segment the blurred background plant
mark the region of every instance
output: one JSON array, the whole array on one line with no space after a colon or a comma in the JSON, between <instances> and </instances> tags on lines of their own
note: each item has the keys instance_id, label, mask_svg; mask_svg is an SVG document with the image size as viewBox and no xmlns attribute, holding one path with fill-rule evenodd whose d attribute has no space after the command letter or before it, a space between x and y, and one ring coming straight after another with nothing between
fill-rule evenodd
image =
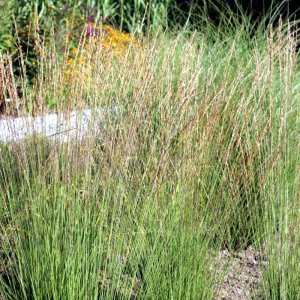
<instances>
[{"instance_id":1,"label":"blurred background plant","mask_svg":"<svg viewBox=\"0 0 300 300\"><path fill-rule=\"evenodd\" d=\"M160 25L165 28L169 25L170 20L169 15L176 7L176 1L172 0L157 1L157 0L148 1L134 0L127 1L121 0L116 1L108 0L101 1L95 0L82 1L80 0L62 0L58 1L46 0L16 0L8 1L0 0L0 54L7 52L13 55L14 67L15 76L20 77L27 78L28 84L32 85L38 71L39 62L42 58L43 53L41 49L45 49L54 39L57 49L63 58L65 52L78 46L83 29L87 22L88 16L93 16L96 23L114 25L105 29L109 33L105 42L105 47L115 48L113 52L124 52L125 39L130 39L130 36L120 32L142 33L145 28L157 29ZM68 49L64 48L68 44Z\"/></svg>"},{"instance_id":2,"label":"blurred background plant","mask_svg":"<svg viewBox=\"0 0 300 300\"><path fill-rule=\"evenodd\" d=\"M12 35L13 19L14 5L14 1L10 1L0 0L0 53L1 53L8 50L12 47L13 43Z\"/></svg>"},{"instance_id":3,"label":"blurred background plant","mask_svg":"<svg viewBox=\"0 0 300 300\"><path fill-rule=\"evenodd\" d=\"M91 74L95 69L95 65L99 63L96 58L101 58L100 63L108 63L109 60L113 59L118 61L128 54L131 47L141 48L139 40L132 37L130 33L125 33L117 29L110 25L104 25L100 23L96 23L94 16L87 17L87 23L84 28L83 38L79 45L70 50L66 64L66 69L64 73L66 75L65 82L69 83L78 80L82 80L83 77L86 82L92 77Z\"/></svg>"}]
</instances>

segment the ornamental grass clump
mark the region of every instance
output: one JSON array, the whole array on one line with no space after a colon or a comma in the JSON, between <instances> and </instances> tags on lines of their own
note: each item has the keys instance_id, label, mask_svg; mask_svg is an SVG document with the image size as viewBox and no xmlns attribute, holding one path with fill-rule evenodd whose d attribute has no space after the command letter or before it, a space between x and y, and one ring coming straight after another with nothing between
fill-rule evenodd
<instances>
[{"instance_id":1,"label":"ornamental grass clump","mask_svg":"<svg viewBox=\"0 0 300 300\"><path fill-rule=\"evenodd\" d=\"M215 266L221 250L242 251L249 246L260 249L266 260L261 291L264 299L299 299L299 164L300 160L299 127L299 93L300 79L295 33L289 23L276 29L258 30L253 37L245 29L247 25L236 20L235 27L222 28L210 27L204 31L158 32L144 43L142 52L130 42L123 57L104 46L105 36L110 38L108 46L117 41L99 26L87 27L82 38L80 51L74 51L74 71L77 59L82 55L87 74L79 69L76 80L62 85L69 53L63 61L54 43L44 53L36 85L24 93L24 102L42 111L52 100L57 111L73 111L81 107L102 108L116 108L116 114L108 114L101 126L101 134L90 131L84 140L68 143L49 142L37 137L18 143L0 145L0 207L1 249L0 296L10 299L213 299L223 275Z\"/></svg>"}]
</instances>

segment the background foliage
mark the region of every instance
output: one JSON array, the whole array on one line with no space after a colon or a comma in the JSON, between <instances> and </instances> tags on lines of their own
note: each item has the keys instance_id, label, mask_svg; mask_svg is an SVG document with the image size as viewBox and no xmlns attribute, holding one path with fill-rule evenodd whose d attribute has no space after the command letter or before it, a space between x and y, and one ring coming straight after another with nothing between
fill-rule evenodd
<instances>
[{"instance_id":1,"label":"background foliage","mask_svg":"<svg viewBox=\"0 0 300 300\"><path fill-rule=\"evenodd\" d=\"M141 0L89 0L85 1L79 0L8 0L10 1L0 0L0 53L7 52L14 55L14 64L16 75L20 75L22 72L19 59L22 54L28 76L30 83L37 72L37 62L40 57L39 49L51 39L51 32L55 32L55 39L59 48L64 52L64 42L67 35L70 44L77 45L88 16L93 16L96 22L112 25L116 28L126 32L140 33L151 30L155 32L159 28L173 28L185 26L188 22L198 30L207 30L209 20L201 17L206 14L215 26L229 26L233 15L238 13L242 17L248 15L257 26L258 22L274 21L272 15L269 11L273 9L274 16L285 15L295 15L297 11L293 6L293 1L261 1L222 1L156 0L147 1ZM252 30L258 27L252 27L248 30ZM269 18L264 18L265 13Z\"/></svg>"}]
</instances>

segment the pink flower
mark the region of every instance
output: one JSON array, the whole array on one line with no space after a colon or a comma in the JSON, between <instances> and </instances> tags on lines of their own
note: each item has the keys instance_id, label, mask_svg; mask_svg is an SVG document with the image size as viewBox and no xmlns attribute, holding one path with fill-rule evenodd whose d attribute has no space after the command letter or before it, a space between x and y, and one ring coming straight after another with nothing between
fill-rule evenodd
<instances>
[{"instance_id":1,"label":"pink flower","mask_svg":"<svg viewBox=\"0 0 300 300\"><path fill-rule=\"evenodd\" d=\"M96 29L96 25L95 21L94 16L89 16L87 19L88 25L86 26L86 30L85 32L86 36L97 37L100 35L100 31L97 27Z\"/></svg>"}]
</instances>

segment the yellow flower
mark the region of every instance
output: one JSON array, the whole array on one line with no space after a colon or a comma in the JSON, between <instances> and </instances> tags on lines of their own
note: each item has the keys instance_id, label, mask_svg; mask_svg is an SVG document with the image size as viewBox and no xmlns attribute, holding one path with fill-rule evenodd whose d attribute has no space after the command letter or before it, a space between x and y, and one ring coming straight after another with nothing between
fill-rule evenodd
<instances>
[{"instance_id":1,"label":"yellow flower","mask_svg":"<svg viewBox=\"0 0 300 300\"><path fill-rule=\"evenodd\" d=\"M92 72L94 68L94 63L92 59L98 49L104 48L106 51L102 53L104 62L109 59L113 56L119 57L123 57L125 55L131 44L135 46L140 47L140 46L137 40L131 37L130 33L124 33L108 25L98 26L94 23L89 22L89 26L88 37L79 54L78 49L74 48L70 50L70 58L67 60L65 73L67 80L73 81L76 80L82 80L82 77L78 78L79 74L87 78L91 77L90 76L90 72ZM87 61L89 63L87 66Z\"/></svg>"}]
</instances>

